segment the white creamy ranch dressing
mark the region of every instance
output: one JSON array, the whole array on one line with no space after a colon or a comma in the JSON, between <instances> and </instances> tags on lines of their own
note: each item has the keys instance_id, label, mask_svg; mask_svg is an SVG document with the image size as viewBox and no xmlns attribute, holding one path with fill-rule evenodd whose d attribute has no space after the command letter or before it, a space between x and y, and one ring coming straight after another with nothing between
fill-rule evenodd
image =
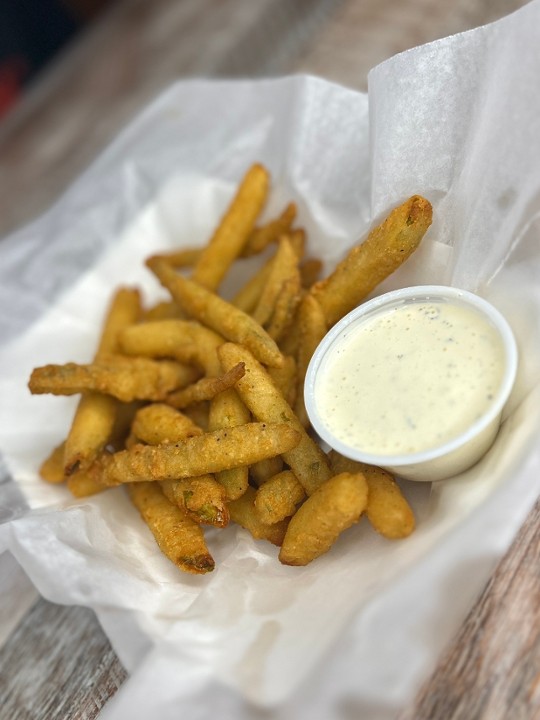
<instances>
[{"instance_id":1,"label":"white creamy ranch dressing","mask_svg":"<svg viewBox=\"0 0 540 720\"><path fill-rule=\"evenodd\" d=\"M333 349L328 352L318 377L317 406L321 419L338 439L347 445L367 453L397 455L418 452L442 445L458 436L483 415L492 403L502 382L505 369L505 351L499 332L478 311L456 303L424 300L395 306L348 328Z\"/></svg>"}]
</instances>

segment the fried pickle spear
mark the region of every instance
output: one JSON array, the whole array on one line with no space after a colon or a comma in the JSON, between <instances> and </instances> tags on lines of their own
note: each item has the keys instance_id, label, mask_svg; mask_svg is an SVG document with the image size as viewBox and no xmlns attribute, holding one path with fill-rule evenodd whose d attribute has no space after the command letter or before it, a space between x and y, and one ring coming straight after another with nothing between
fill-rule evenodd
<instances>
[{"instance_id":1,"label":"fried pickle spear","mask_svg":"<svg viewBox=\"0 0 540 720\"><path fill-rule=\"evenodd\" d=\"M284 363L282 368L268 368L268 373L290 406L293 408L297 393L297 364L293 356L289 355L284 355Z\"/></svg>"},{"instance_id":2,"label":"fried pickle spear","mask_svg":"<svg viewBox=\"0 0 540 720\"><path fill-rule=\"evenodd\" d=\"M368 484L369 492L368 508L366 512L368 519L375 530L388 539L401 539L409 536L415 530L415 518L411 508L393 477L387 472L381 468L371 466L370 470L363 469Z\"/></svg>"},{"instance_id":3,"label":"fried pickle spear","mask_svg":"<svg viewBox=\"0 0 540 720\"><path fill-rule=\"evenodd\" d=\"M170 444L194 436L200 435L204 432L192 420L182 413L168 405L163 403L153 403L138 410L134 417L131 428L132 432L138 440L150 445Z\"/></svg>"},{"instance_id":4,"label":"fried pickle spear","mask_svg":"<svg viewBox=\"0 0 540 720\"><path fill-rule=\"evenodd\" d=\"M190 385L183 389L170 394L166 400L168 404L178 409L182 409L196 403L212 399L226 390L233 387L240 378L244 375L245 371L244 367L242 363L238 364L226 372L216 377L210 377L204 378Z\"/></svg>"},{"instance_id":5,"label":"fried pickle spear","mask_svg":"<svg viewBox=\"0 0 540 720\"><path fill-rule=\"evenodd\" d=\"M277 342L279 342L293 322L298 305L301 299L302 292L300 276L298 268L294 275L286 280L281 287L271 319L267 327L268 334Z\"/></svg>"},{"instance_id":6,"label":"fried pickle spear","mask_svg":"<svg viewBox=\"0 0 540 720\"><path fill-rule=\"evenodd\" d=\"M152 257L164 260L173 267L177 269L189 268L194 266L200 259L203 251L203 249L198 247L191 247L189 248L183 248L164 253L160 253L153 256Z\"/></svg>"},{"instance_id":7,"label":"fried pickle spear","mask_svg":"<svg viewBox=\"0 0 540 720\"><path fill-rule=\"evenodd\" d=\"M108 442L114 423L118 406L117 401L110 396L87 391L81 398L76 411L65 444L63 464L65 474L69 475L77 470L88 468ZM137 289L121 288L114 295L106 316L99 345L95 355L95 360L118 352L118 335L121 330L137 321L141 312L140 294Z\"/></svg>"},{"instance_id":8,"label":"fried pickle spear","mask_svg":"<svg viewBox=\"0 0 540 720\"><path fill-rule=\"evenodd\" d=\"M236 293L231 300L231 304L245 313L251 315L257 304L271 271L272 267L273 257L271 257L258 269Z\"/></svg>"},{"instance_id":9,"label":"fried pickle spear","mask_svg":"<svg viewBox=\"0 0 540 720\"><path fill-rule=\"evenodd\" d=\"M42 479L52 484L62 483L65 479L64 466L64 462L65 442L62 442L61 444L55 447L48 457L44 460L39 469L39 474Z\"/></svg>"},{"instance_id":10,"label":"fried pickle spear","mask_svg":"<svg viewBox=\"0 0 540 720\"><path fill-rule=\"evenodd\" d=\"M209 426L210 402L202 402L190 406L182 411L189 418L198 426L206 432L208 432L210 428Z\"/></svg>"},{"instance_id":11,"label":"fried pickle spear","mask_svg":"<svg viewBox=\"0 0 540 720\"><path fill-rule=\"evenodd\" d=\"M248 423L252 416L233 387L214 397L210 406L209 419L209 430L213 431L241 425ZM228 499L234 500L242 496L248 487L248 466L239 466L216 473L216 479L224 488Z\"/></svg>"},{"instance_id":12,"label":"fried pickle spear","mask_svg":"<svg viewBox=\"0 0 540 720\"><path fill-rule=\"evenodd\" d=\"M69 476L79 470L84 470L89 467L106 445L112 432L119 403L118 399L110 395L90 390L83 392L66 441L63 460L65 476Z\"/></svg>"},{"instance_id":13,"label":"fried pickle spear","mask_svg":"<svg viewBox=\"0 0 540 720\"><path fill-rule=\"evenodd\" d=\"M190 321L174 318L164 318L143 322L125 328L119 335L119 345L122 352L129 356L136 356L154 359L163 358L173 358L185 362L190 362L195 352L193 340L189 329Z\"/></svg>"},{"instance_id":14,"label":"fried pickle spear","mask_svg":"<svg viewBox=\"0 0 540 720\"><path fill-rule=\"evenodd\" d=\"M268 481L268 480L282 471L284 466L283 458L280 455L275 457L266 459L253 464L250 466L249 471L250 478L254 486L259 487Z\"/></svg>"},{"instance_id":15,"label":"fried pickle spear","mask_svg":"<svg viewBox=\"0 0 540 720\"><path fill-rule=\"evenodd\" d=\"M269 182L268 171L261 165L255 164L246 173L230 206L210 240L203 250L193 269L192 280L210 290L216 290L227 272L234 259L240 255L244 247L267 198Z\"/></svg>"},{"instance_id":16,"label":"fried pickle spear","mask_svg":"<svg viewBox=\"0 0 540 720\"><path fill-rule=\"evenodd\" d=\"M176 301L193 317L205 325L229 340L245 344L261 362L274 367L281 367L284 361L277 345L255 320L214 293L210 292L196 283L188 280L179 275L169 266L164 262L159 260L147 262L149 267L163 284L171 293Z\"/></svg>"},{"instance_id":17,"label":"fried pickle spear","mask_svg":"<svg viewBox=\"0 0 540 720\"><path fill-rule=\"evenodd\" d=\"M278 558L283 564L299 566L305 565L329 550L341 533L359 520L367 505L368 491L366 480L362 474L342 473L333 477L321 486L308 498L291 519Z\"/></svg>"},{"instance_id":18,"label":"fried pickle spear","mask_svg":"<svg viewBox=\"0 0 540 720\"><path fill-rule=\"evenodd\" d=\"M246 243L242 251L242 257L249 257L253 255L261 253L266 247L272 243L277 242L278 238L289 231L296 216L296 205L293 203L289 203L280 215L275 219L259 227L254 228L250 234Z\"/></svg>"},{"instance_id":19,"label":"fried pickle spear","mask_svg":"<svg viewBox=\"0 0 540 720\"><path fill-rule=\"evenodd\" d=\"M323 265L322 261L318 258L308 258L299 267L301 277L302 287L308 289L315 283L317 282L322 271Z\"/></svg>"},{"instance_id":20,"label":"fried pickle spear","mask_svg":"<svg viewBox=\"0 0 540 720\"><path fill-rule=\"evenodd\" d=\"M154 536L160 549L177 567L186 572L196 574L201 574L214 570L214 561L209 552L201 528L194 522L177 506L171 503L155 483L147 482L143 482L128 486L130 498Z\"/></svg>"},{"instance_id":21,"label":"fried pickle spear","mask_svg":"<svg viewBox=\"0 0 540 720\"><path fill-rule=\"evenodd\" d=\"M298 258L290 239L287 235L283 235L278 242L278 249L273 259L270 272L257 304L253 312L253 318L262 325L265 325L270 319L275 309L276 303L284 283L294 276L298 276L298 283L300 286L300 281L298 267Z\"/></svg>"},{"instance_id":22,"label":"fried pickle spear","mask_svg":"<svg viewBox=\"0 0 540 720\"><path fill-rule=\"evenodd\" d=\"M255 490L249 486L245 492L239 499L229 502L229 508L231 520L250 532L255 539L264 539L279 547L282 543L288 526L288 521L282 521L278 523L270 525L262 523L256 514L254 505L255 497Z\"/></svg>"},{"instance_id":23,"label":"fried pickle spear","mask_svg":"<svg viewBox=\"0 0 540 720\"><path fill-rule=\"evenodd\" d=\"M305 493L303 488L290 470L286 470L270 478L257 489L254 503L257 516L262 523L271 525L295 514L297 505L305 498Z\"/></svg>"},{"instance_id":24,"label":"fried pickle spear","mask_svg":"<svg viewBox=\"0 0 540 720\"><path fill-rule=\"evenodd\" d=\"M416 194L391 212L382 224L373 229L363 243L353 248L330 276L314 285L310 290L322 308L329 328L355 307L384 279L397 269L417 248L432 221L432 207L428 200Z\"/></svg>"},{"instance_id":25,"label":"fried pickle spear","mask_svg":"<svg viewBox=\"0 0 540 720\"><path fill-rule=\"evenodd\" d=\"M91 390L112 396L124 402L131 402L135 400L149 400L160 401L165 399L169 393L187 385L197 379L198 373L194 368L170 361L155 361L144 358L130 358L118 356L111 357L106 360L84 365L69 363L62 365L47 365L33 370L29 383L29 388L33 394L51 393L57 395L71 395Z\"/></svg>"},{"instance_id":26,"label":"fried pickle spear","mask_svg":"<svg viewBox=\"0 0 540 720\"><path fill-rule=\"evenodd\" d=\"M208 472L213 473L235 467L251 464L259 460L286 452L298 444L300 437L298 432L286 423L249 423L244 425L207 433L181 441L173 445L153 446L137 445L130 449L116 453L109 457L103 479L105 484L112 486L128 482L138 482L146 480L159 481L197 476Z\"/></svg>"},{"instance_id":27,"label":"fried pickle spear","mask_svg":"<svg viewBox=\"0 0 540 720\"><path fill-rule=\"evenodd\" d=\"M236 384L236 389L248 408L258 421L270 423L282 422L287 423L299 433L300 441L292 448L283 453L284 459L291 468L308 495L313 493L320 485L330 478L331 472L325 455L321 449L309 436L275 384L262 366L245 347L230 342L218 347L218 354L224 369L228 370L239 362L244 362L246 373Z\"/></svg>"},{"instance_id":28,"label":"fried pickle spear","mask_svg":"<svg viewBox=\"0 0 540 720\"><path fill-rule=\"evenodd\" d=\"M229 514L226 502L225 488L209 472L201 475L180 480L167 480L160 483L162 490L168 499L186 511L191 518L199 523L209 524L219 527L225 527L229 521ZM142 408L136 413L132 426L132 432L135 438L156 446L176 443L192 437L201 436L204 432L189 417L167 405L155 403Z\"/></svg>"},{"instance_id":29,"label":"fried pickle spear","mask_svg":"<svg viewBox=\"0 0 540 720\"><path fill-rule=\"evenodd\" d=\"M304 383L309 363L315 350L327 332L326 320L322 309L316 298L309 294L305 294L299 307L296 319L296 330L299 334L299 341L297 355L297 383L294 410L303 426L307 428L310 424L304 402Z\"/></svg>"},{"instance_id":30,"label":"fried pickle spear","mask_svg":"<svg viewBox=\"0 0 540 720\"><path fill-rule=\"evenodd\" d=\"M90 466L72 473L67 479L67 486L73 496L77 498L88 497L100 493L107 489L107 486L103 484L102 480L103 470L103 457L101 454Z\"/></svg>"},{"instance_id":31,"label":"fried pickle spear","mask_svg":"<svg viewBox=\"0 0 540 720\"><path fill-rule=\"evenodd\" d=\"M299 264L304 252L305 242L305 231L298 229L280 237L277 252L264 263L259 269L240 289L231 301L233 305L248 314L263 325L270 320L273 313L277 312L278 318L273 320L274 326L278 325L278 320L287 319L294 309L294 303L299 296L301 288L301 278ZM281 294L280 309L275 307ZM271 330L275 335L275 327Z\"/></svg>"},{"instance_id":32,"label":"fried pickle spear","mask_svg":"<svg viewBox=\"0 0 540 720\"><path fill-rule=\"evenodd\" d=\"M415 518L411 508L391 474L380 468L355 461L341 455L336 450L331 450L328 455L332 469L336 472L362 472L366 478L369 493L366 514L370 523L377 532L388 539L403 539L412 533L415 527Z\"/></svg>"},{"instance_id":33,"label":"fried pickle spear","mask_svg":"<svg viewBox=\"0 0 540 720\"><path fill-rule=\"evenodd\" d=\"M166 480L159 483L162 491L169 500L180 507L193 520L199 524L204 524L222 528L228 525L230 516L226 500L226 493L221 484L210 473L194 477L177 480Z\"/></svg>"},{"instance_id":34,"label":"fried pickle spear","mask_svg":"<svg viewBox=\"0 0 540 720\"><path fill-rule=\"evenodd\" d=\"M144 322L148 322L169 319L185 319L186 315L185 314L174 301L160 301L143 312L141 319Z\"/></svg>"},{"instance_id":35,"label":"fried pickle spear","mask_svg":"<svg viewBox=\"0 0 540 720\"><path fill-rule=\"evenodd\" d=\"M225 341L223 337L196 321L175 319L170 318L152 322L142 323L126 328L119 336L120 347L125 354L131 356L140 356L152 358L173 358L182 363L194 364L201 368L207 376L213 377L221 374L221 367L216 352L217 347Z\"/></svg>"},{"instance_id":36,"label":"fried pickle spear","mask_svg":"<svg viewBox=\"0 0 540 720\"><path fill-rule=\"evenodd\" d=\"M67 487L75 498L88 497L108 489L102 481L104 466L104 459L108 453L101 451L91 464L77 469L67 477ZM123 448L129 441L129 430L138 407L138 403L128 404L118 403L114 426L107 444L107 450Z\"/></svg>"}]
</instances>

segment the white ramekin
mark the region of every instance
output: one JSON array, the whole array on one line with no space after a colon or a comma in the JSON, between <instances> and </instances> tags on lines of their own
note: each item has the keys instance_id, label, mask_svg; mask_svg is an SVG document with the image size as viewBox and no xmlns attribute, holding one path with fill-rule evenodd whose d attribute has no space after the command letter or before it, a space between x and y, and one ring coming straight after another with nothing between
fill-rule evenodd
<instances>
[{"instance_id":1,"label":"white ramekin","mask_svg":"<svg viewBox=\"0 0 540 720\"><path fill-rule=\"evenodd\" d=\"M304 387L305 405L313 427L320 437L341 454L354 460L382 467L403 478L421 481L436 481L451 477L470 467L482 457L492 444L500 425L502 411L512 389L517 372L518 354L515 339L507 322L500 312L484 299L470 292L446 286L418 286L396 290L375 298L355 308L331 329L316 349L308 368ZM470 307L483 315L489 324L498 331L502 340L505 356L505 363L503 379L492 403L483 415L458 436L439 446L408 454L394 455L376 454L364 452L338 439L323 421L317 407L318 378L325 355L342 341L344 332L377 315L405 304L429 301L449 302Z\"/></svg>"}]
</instances>

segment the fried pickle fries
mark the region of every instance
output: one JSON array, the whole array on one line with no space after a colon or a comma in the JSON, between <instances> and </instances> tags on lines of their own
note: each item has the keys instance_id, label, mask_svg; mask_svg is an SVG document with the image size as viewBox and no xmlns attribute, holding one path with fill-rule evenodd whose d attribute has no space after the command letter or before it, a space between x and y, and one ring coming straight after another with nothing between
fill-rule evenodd
<instances>
[{"instance_id":1,"label":"fried pickle fries","mask_svg":"<svg viewBox=\"0 0 540 720\"><path fill-rule=\"evenodd\" d=\"M82 498L123 485L164 554L182 571L201 574L214 568L202 525L224 528L230 521L244 527L255 537L280 546L279 560L286 565L305 565L328 551L340 535L365 514L374 529L388 539L405 538L415 529L414 514L393 477L386 471L348 460L332 450L327 456L313 438L303 399L305 372L316 347L330 327L355 306L415 250L431 223L433 209L427 200L415 194L395 209L321 281L322 261L306 255L306 232L294 225L298 208L290 202L276 218L259 220L268 196L270 176L261 164L249 168L206 246L176 249L151 256L145 263L171 297L143 309L139 290L121 288L114 293L92 363L47 365L34 369L28 385L34 394L82 395L68 436L43 463L39 471L45 481L55 484L65 481L73 496ZM217 292L233 265L257 262L254 256L266 250L255 271L228 301Z\"/></svg>"}]
</instances>

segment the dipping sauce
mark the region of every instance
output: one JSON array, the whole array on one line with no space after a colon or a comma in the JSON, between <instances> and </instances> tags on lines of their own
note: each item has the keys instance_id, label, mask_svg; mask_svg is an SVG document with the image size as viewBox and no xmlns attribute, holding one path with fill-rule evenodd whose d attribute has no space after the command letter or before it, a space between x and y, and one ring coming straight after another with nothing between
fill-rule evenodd
<instances>
[{"instance_id":1,"label":"dipping sauce","mask_svg":"<svg viewBox=\"0 0 540 720\"><path fill-rule=\"evenodd\" d=\"M499 331L479 312L473 308L450 300L425 299L389 306L348 326L325 355L317 376L317 411L321 420L338 440L363 452L390 456L417 453L445 444L463 433L488 411L501 387L505 373L505 347Z\"/></svg>"}]
</instances>

